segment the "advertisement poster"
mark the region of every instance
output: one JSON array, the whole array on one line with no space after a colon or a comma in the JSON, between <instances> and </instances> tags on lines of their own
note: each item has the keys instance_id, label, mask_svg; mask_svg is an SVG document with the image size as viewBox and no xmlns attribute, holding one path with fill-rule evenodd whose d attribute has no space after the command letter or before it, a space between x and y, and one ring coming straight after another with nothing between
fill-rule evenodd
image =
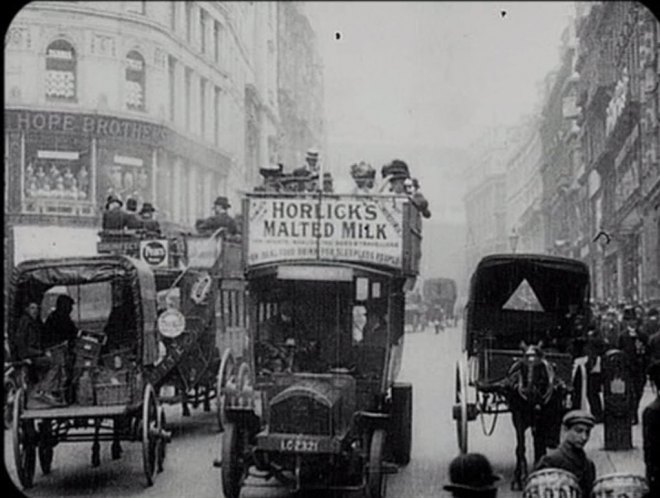
<instances>
[{"instance_id":1,"label":"advertisement poster","mask_svg":"<svg viewBox=\"0 0 660 498\"><path fill-rule=\"evenodd\" d=\"M403 242L403 205L406 199L393 197L377 199L368 197L339 196L334 198L312 199L255 198L250 200L249 219L248 264L255 265L279 261L308 259L339 260L382 265L397 268L401 267Z\"/></svg>"}]
</instances>

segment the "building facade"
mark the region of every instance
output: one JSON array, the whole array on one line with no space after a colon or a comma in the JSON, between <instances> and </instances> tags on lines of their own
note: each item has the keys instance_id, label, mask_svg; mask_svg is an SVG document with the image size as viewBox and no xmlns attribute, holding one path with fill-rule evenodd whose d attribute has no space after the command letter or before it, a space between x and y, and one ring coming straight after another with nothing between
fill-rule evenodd
<instances>
[{"instance_id":1,"label":"building facade","mask_svg":"<svg viewBox=\"0 0 660 498\"><path fill-rule=\"evenodd\" d=\"M660 303L660 255L658 223L658 113L658 21L647 8L636 2L596 2L577 20L579 81L578 104L581 108L581 147L584 159L583 182L588 185L590 214L589 229L593 236L589 258L595 283L595 297L613 302L647 302Z\"/></svg>"},{"instance_id":2,"label":"building facade","mask_svg":"<svg viewBox=\"0 0 660 498\"><path fill-rule=\"evenodd\" d=\"M322 149L325 143L325 127L323 115L323 68L317 47L316 36L308 19L304 13L303 2L282 1L277 3L279 24L277 45L280 56L278 60L278 102L281 122L279 138L279 158L289 171L303 164L306 150L311 147Z\"/></svg>"},{"instance_id":3,"label":"building facade","mask_svg":"<svg viewBox=\"0 0 660 498\"><path fill-rule=\"evenodd\" d=\"M5 45L5 176L6 184L5 264L8 268L26 258L94 253L105 199L111 193L155 204L160 222L190 228L197 219L208 215L216 195L227 195L236 212L241 191L261 181L257 169L270 160L277 160L280 125L278 105L278 2L59 2L37 1L24 6L8 28Z\"/></svg>"},{"instance_id":4,"label":"building facade","mask_svg":"<svg viewBox=\"0 0 660 498\"><path fill-rule=\"evenodd\" d=\"M520 127L520 146L514 149L506 165L506 232L511 236L516 237L516 251L523 253L536 253L543 252L545 248L545 238L543 228L541 208L542 194L542 184L540 172L542 156L542 147L538 118L531 118Z\"/></svg>"}]
</instances>

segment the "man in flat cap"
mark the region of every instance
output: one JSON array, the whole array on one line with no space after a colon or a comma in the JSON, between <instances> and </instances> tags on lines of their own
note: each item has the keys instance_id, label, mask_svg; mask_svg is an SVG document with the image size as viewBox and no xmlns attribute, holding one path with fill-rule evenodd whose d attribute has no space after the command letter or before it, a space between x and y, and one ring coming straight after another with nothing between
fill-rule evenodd
<instances>
[{"instance_id":1,"label":"man in flat cap","mask_svg":"<svg viewBox=\"0 0 660 498\"><path fill-rule=\"evenodd\" d=\"M196 225L196 229L201 233L212 233L221 228L225 228L229 234L234 235L238 232L236 221L228 214L228 209L231 207L226 197L222 196L218 196L214 203L213 210L213 214L211 217L197 220Z\"/></svg>"},{"instance_id":2,"label":"man in flat cap","mask_svg":"<svg viewBox=\"0 0 660 498\"><path fill-rule=\"evenodd\" d=\"M657 443L660 441L660 360L652 362L649 368L649 377L652 383L656 388L656 399L645 408L642 415L644 460L646 468L646 475L649 486L648 498L660 496L660 444Z\"/></svg>"},{"instance_id":3,"label":"man in flat cap","mask_svg":"<svg viewBox=\"0 0 660 498\"><path fill-rule=\"evenodd\" d=\"M623 353L626 360L626 366L631 384L630 409L633 425L638 424L639 420L638 414L639 410L639 406L646 381L648 341L647 337L640 333L637 327L637 318L633 306L629 306L624 308L622 319L623 323L623 329L618 340L618 347Z\"/></svg>"},{"instance_id":4,"label":"man in flat cap","mask_svg":"<svg viewBox=\"0 0 660 498\"><path fill-rule=\"evenodd\" d=\"M494 473L492 467L488 459L484 455L477 453L467 453L455 457L450 464L449 471L450 483L442 487L451 492L454 498L495 498L497 495L497 488L495 482L501 478Z\"/></svg>"},{"instance_id":5,"label":"man in flat cap","mask_svg":"<svg viewBox=\"0 0 660 498\"><path fill-rule=\"evenodd\" d=\"M574 474L580 485L584 497L590 496L596 474L595 466L592 460L587 457L584 448L589 439L595 420L591 413L585 410L571 410L563 418L562 423L564 430L563 439L560 445L555 449L550 451L539 460L534 470L550 468L557 468L565 470Z\"/></svg>"}]
</instances>

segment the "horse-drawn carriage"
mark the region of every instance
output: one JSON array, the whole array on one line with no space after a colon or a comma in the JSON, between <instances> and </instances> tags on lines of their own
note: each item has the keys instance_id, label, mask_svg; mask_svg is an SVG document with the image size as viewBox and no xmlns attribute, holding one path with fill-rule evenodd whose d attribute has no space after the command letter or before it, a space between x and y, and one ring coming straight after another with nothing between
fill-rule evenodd
<instances>
[{"instance_id":1,"label":"horse-drawn carriage","mask_svg":"<svg viewBox=\"0 0 660 498\"><path fill-rule=\"evenodd\" d=\"M557 446L562 414L569 407L573 364L572 349L581 331L576 325L589 317L589 274L587 266L580 261L552 256L529 254L490 255L481 260L472 276L464 326L463 357L456 364L455 404L453 410L460 451L468 452L468 422L479 418L485 434L492 435L499 414L511 413L517 436L517 461L514 484L519 490L527 471L524 445L526 429L531 427L534 435L535 459L540 458L547 448Z\"/></svg>"},{"instance_id":2,"label":"horse-drawn carriage","mask_svg":"<svg viewBox=\"0 0 660 498\"><path fill-rule=\"evenodd\" d=\"M159 379L153 373L158 360L155 286L152 272L145 263L122 256L89 257L33 260L20 263L13 271L7 298L10 349L19 352L16 364L25 371L14 401L12 436L16 471L23 488L32 487L37 454L44 474L50 473L55 446L64 442L92 442L92 465L100 465L100 441L112 441L112 457L119 458L121 454L120 441L135 441L142 444L144 470L148 486L152 484L156 474L162 467L169 435L164 426L164 415L155 393ZM51 298L64 295L75 300L76 309L74 318L79 330L77 338L43 349L44 354L33 353L38 344L43 344L58 331L37 328L39 305L47 312L45 304ZM29 356L20 352L30 350Z\"/></svg>"},{"instance_id":3,"label":"horse-drawn carriage","mask_svg":"<svg viewBox=\"0 0 660 498\"><path fill-rule=\"evenodd\" d=\"M413 386L396 382L403 345L405 288L410 288L417 273L420 240L419 215L405 196L362 196L310 194L255 194L248 194L244 204L250 347L249 369L234 388L225 388L227 421L222 448L222 483L225 497L238 498L247 474L273 478L292 490L324 489L365 491L371 498L381 498L385 493L386 473L410 461Z\"/></svg>"},{"instance_id":4,"label":"horse-drawn carriage","mask_svg":"<svg viewBox=\"0 0 660 498\"><path fill-rule=\"evenodd\" d=\"M184 417L190 415L190 404L195 408L201 404L206 412L211 409L211 400L216 399L218 423L222 431L223 403L219 388L235 382L246 350L244 284L241 237L228 235L222 228L214 233L205 235L170 232L168 236L155 239L138 232L122 231L105 231L100 233L101 241L98 245L98 252L129 255L141 259L150 265L154 274L157 296L160 345L166 358L156 367L160 383L158 393L160 401L167 404L181 402Z\"/></svg>"}]
</instances>

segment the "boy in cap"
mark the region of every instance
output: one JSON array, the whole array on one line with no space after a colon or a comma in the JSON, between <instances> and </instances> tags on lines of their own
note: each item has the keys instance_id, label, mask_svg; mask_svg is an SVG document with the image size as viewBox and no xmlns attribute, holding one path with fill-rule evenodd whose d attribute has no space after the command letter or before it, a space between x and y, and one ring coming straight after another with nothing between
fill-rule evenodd
<instances>
[{"instance_id":1,"label":"boy in cap","mask_svg":"<svg viewBox=\"0 0 660 498\"><path fill-rule=\"evenodd\" d=\"M658 443L660 440L660 361L654 361L649 368L649 377L656 390L656 399L645 408L642 415L644 460L646 468L646 475L649 486L649 490L648 497L655 497L660 496L660 446Z\"/></svg>"},{"instance_id":2,"label":"boy in cap","mask_svg":"<svg viewBox=\"0 0 660 498\"><path fill-rule=\"evenodd\" d=\"M494 483L501 478L494 473L490 463L486 457L478 453L468 453L455 457L452 461L449 468L450 484L445 485L444 488L452 493L453 498L495 498L497 495L497 488Z\"/></svg>"},{"instance_id":3,"label":"boy in cap","mask_svg":"<svg viewBox=\"0 0 660 498\"><path fill-rule=\"evenodd\" d=\"M234 235L238 232L236 222L228 213L228 209L231 207L226 197L222 196L218 196L214 202L213 211L214 214L209 218L196 220L196 228L200 233L205 232L205 233L214 232L220 228L225 228L229 234Z\"/></svg>"},{"instance_id":4,"label":"boy in cap","mask_svg":"<svg viewBox=\"0 0 660 498\"><path fill-rule=\"evenodd\" d=\"M572 410L565 415L562 421L564 436L560 445L540 459L534 470L550 468L557 468L565 470L574 474L580 485L582 492L582 496L589 497L591 492L596 475L595 465L592 460L587 457L584 451L584 447L589 439L591 431L595 423L594 417L587 410Z\"/></svg>"}]
</instances>

